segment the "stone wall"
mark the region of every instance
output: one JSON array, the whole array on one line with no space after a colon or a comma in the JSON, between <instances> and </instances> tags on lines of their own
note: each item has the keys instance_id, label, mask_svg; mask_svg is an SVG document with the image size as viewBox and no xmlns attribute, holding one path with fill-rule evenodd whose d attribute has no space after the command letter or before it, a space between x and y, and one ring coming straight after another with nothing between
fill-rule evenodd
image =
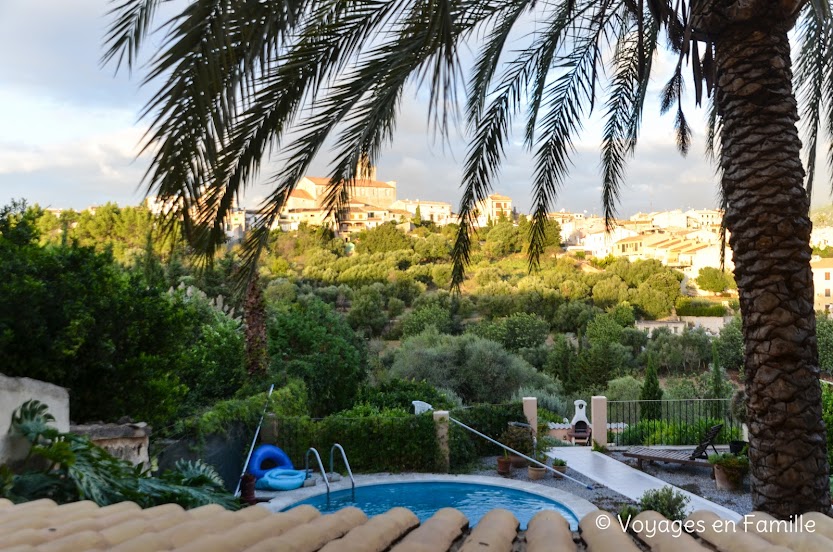
<instances>
[{"instance_id":1,"label":"stone wall","mask_svg":"<svg viewBox=\"0 0 833 552\"><path fill-rule=\"evenodd\" d=\"M86 436L96 445L104 449L115 457L128 461L135 465L149 465L149 453L148 453L150 429L147 423L106 424L74 425L69 429L73 433Z\"/></svg>"},{"instance_id":2,"label":"stone wall","mask_svg":"<svg viewBox=\"0 0 833 552\"><path fill-rule=\"evenodd\" d=\"M0 373L0 464L13 463L24 458L28 450L28 442L21 437L8 434L13 412L28 400L35 399L47 405L51 414L56 418L55 425L59 431L69 431L69 396L66 389L56 385L28 378L8 377Z\"/></svg>"}]
</instances>

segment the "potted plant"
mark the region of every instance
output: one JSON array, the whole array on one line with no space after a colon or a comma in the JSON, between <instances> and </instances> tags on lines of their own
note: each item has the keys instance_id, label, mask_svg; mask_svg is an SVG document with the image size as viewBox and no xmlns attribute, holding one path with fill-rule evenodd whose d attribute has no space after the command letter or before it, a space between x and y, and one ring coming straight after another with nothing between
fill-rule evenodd
<instances>
[{"instance_id":1,"label":"potted plant","mask_svg":"<svg viewBox=\"0 0 833 552\"><path fill-rule=\"evenodd\" d=\"M565 460L557 458L553 458L552 462L552 466L555 471L562 473L566 473L567 466L567 462ZM557 473L553 473L554 477L559 479L563 477Z\"/></svg>"},{"instance_id":2,"label":"potted plant","mask_svg":"<svg viewBox=\"0 0 833 552\"><path fill-rule=\"evenodd\" d=\"M742 490L743 480L749 468L749 461L747 455L738 455L730 453L722 453L709 455L708 461L714 466L715 481L718 489L733 491L737 491Z\"/></svg>"},{"instance_id":3,"label":"potted plant","mask_svg":"<svg viewBox=\"0 0 833 552\"><path fill-rule=\"evenodd\" d=\"M503 475L505 476L510 475L512 466L511 460L506 450L504 450L503 455L497 458L497 471L499 475Z\"/></svg>"},{"instance_id":4,"label":"potted plant","mask_svg":"<svg viewBox=\"0 0 833 552\"><path fill-rule=\"evenodd\" d=\"M522 454L529 456L533 450L533 441L531 429L527 427L511 425L503 432L499 441L510 448ZM512 466L518 468L527 467L527 461L522 457L514 454L510 454L512 461Z\"/></svg>"},{"instance_id":5,"label":"potted plant","mask_svg":"<svg viewBox=\"0 0 833 552\"><path fill-rule=\"evenodd\" d=\"M547 469L543 467L536 464L530 464L528 467L528 478L531 480L540 480L544 478L546 474ZM544 453L544 452L540 450L534 454L534 459L543 464L547 464L548 457Z\"/></svg>"}]
</instances>

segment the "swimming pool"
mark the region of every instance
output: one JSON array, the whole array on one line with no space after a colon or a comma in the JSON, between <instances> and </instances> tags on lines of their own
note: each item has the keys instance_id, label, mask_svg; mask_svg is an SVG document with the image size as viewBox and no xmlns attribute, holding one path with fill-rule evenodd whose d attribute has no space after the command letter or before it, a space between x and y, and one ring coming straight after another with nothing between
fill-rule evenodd
<instances>
[{"instance_id":1,"label":"swimming pool","mask_svg":"<svg viewBox=\"0 0 833 552\"><path fill-rule=\"evenodd\" d=\"M309 504L326 513L335 511L347 506L357 506L369 516L377 515L397 506L406 507L415 513L422 523L443 507L453 507L462 512L473 526L489 511L495 508L505 508L514 514L524 530L532 517L541 510L556 510L567 520L572 530L577 530L578 520L575 514L564 505L554 500L528 492L494 485L440 481L436 482L408 482L377 484L356 487L354 501L350 489L331 492L328 503L326 493L317 495L288 506L284 510L303 504Z\"/></svg>"}]
</instances>

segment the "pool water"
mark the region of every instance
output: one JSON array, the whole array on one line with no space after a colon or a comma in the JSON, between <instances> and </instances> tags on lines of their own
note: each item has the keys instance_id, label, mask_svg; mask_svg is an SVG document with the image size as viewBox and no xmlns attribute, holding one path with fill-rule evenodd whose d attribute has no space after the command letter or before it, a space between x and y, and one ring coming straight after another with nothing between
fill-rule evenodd
<instances>
[{"instance_id":1,"label":"pool water","mask_svg":"<svg viewBox=\"0 0 833 552\"><path fill-rule=\"evenodd\" d=\"M328 503L326 493L299 502L285 509L308 503L324 513L333 512L348 506L356 506L370 516L381 514L394 507L406 507L415 513L422 523L442 508L451 506L462 512L473 527L489 511L496 508L507 509L515 515L523 530L534 515L542 510L556 510L567 520L572 530L577 530L578 520L572 512L559 502L528 492L490 485L449 482L412 482L362 486L355 489L355 502L350 489L331 492Z\"/></svg>"}]
</instances>

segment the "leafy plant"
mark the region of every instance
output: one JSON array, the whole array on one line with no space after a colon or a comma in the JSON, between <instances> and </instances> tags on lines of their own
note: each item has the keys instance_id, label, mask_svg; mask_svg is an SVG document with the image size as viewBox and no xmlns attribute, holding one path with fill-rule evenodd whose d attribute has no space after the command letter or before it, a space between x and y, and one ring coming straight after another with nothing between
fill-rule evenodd
<instances>
[{"instance_id":1,"label":"leafy plant","mask_svg":"<svg viewBox=\"0 0 833 552\"><path fill-rule=\"evenodd\" d=\"M599 444L594 440L592 443L592 450L595 452L599 452L603 454L608 454L609 450L607 446Z\"/></svg>"},{"instance_id":2,"label":"leafy plant","mask_svg":"<svg viewBox=\"0 0 833 552\"><path fill-rule=\"evenodd\" d=\"M114 457L85 437L69 433L62 433L47 424L52 418L42 403L32 399L19 408L13 413L11 431L24 437L30 442L31 448L21 473L12 473L7 467L0 472L0 495L18 503L41 498L50 498L60 503L82 500L91 500L102 506L128 500L145 507L172 502L187 508L214 503L229 509L238 508L238 502L224 490L222 480L212 468L200 462L179 462L174 470L164 473L158 478L150 477L138 467Z\"/></svg>"},{"instance_id":3,"label":"leafy plant","mask_svg":"<svg viewBox=\"0 0 833 552\"><path fill-rule=\"evenodd\" d=\"M518 452L529 456L533 450L533 437L531 429L523 426L510 425L501 435L499 442Z\"/></svg>"},{"instance_id":4,"label":"leafy plant","mask_svg":"<svg viewBox=\"0 0 833 552\"><path fill-rule=\"evenodd\" d=\"M737 455L727 452L722 453L712 454L708 457L709 464L718 465L730 470L745 471L749 469L749 458L744 454Z\"/></svg>"},{"instance_id":5,"label":"leafy plant","mask_svg":"<svg viewBox=\"0 0 833 552\"><path fill-rule=\"evenodd\" d=\"M552 461L552 465L553 467L560 466L567 466L567 462L565 460L558 458L553 458Z\"/></svg>"},{"instance_id":6,"label":"leafy plant","mask_svg":"<svg viewBox=\"0 0 833 552\"><path fill-rule=\"evenodd\" d=\"M640 510L636 505L626 504L620 508L618 513L619 519L625 522L629 519L633 518L640 513Z\"/></svg>"},{"instance_id":7,"label":"leafy plant","mask_svg":"<svg viewBox=\"0 0 833 552\"><path fill-rule=\"evenodd\" d=\"M686 507L690 499L682 493L674 490L672 486L666 486L660 489L654 489L646 491L642 496L640 500L640 507L643 511L650 510L656 511L670 520L675 521L682 521L686 516Z\"/></svg>"}]
</instances>

